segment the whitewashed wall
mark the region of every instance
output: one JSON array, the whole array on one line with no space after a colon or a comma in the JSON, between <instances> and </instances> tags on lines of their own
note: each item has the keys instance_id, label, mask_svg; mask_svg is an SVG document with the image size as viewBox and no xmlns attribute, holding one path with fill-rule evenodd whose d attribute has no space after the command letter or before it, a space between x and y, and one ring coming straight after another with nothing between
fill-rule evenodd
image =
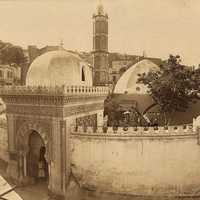
<instances>
[{"instance_id":1,"label":"whitewashed wall","mask_svg":"<svg viewBox=\"0 0 200 200\"><path fill-rule=\"evenodd\" d=\"M73 174L79 182L81 186L88 188L91 190L106 191L114 193L139 194L168 194L187 193L192 193L199 188L200 190L200 147L197 143L197 136L193 135L189 136L159 137L137 137L127 138L123 136L120 137L94 136L75 135L71 137L71 160L72 158L71 165Z\"/></svg>"}]
</instances>

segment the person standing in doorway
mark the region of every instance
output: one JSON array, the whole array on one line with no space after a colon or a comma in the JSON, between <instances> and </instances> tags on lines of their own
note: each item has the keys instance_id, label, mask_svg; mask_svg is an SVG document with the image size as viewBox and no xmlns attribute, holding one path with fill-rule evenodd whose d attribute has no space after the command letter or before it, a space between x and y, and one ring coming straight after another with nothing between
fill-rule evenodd
<instances>
[{"instance_id":1,"label":"person standing in doorway","mask_svg":"<svg viewBox=\"0 0 200 200\"><path fill-rule=\"evenodd\" d=\"M40 149L40 153L38 167L38 178L41 180L46 180L48 177L48 165L45 158L46 149L43 145Z\"/></svg>"}]
</instances>

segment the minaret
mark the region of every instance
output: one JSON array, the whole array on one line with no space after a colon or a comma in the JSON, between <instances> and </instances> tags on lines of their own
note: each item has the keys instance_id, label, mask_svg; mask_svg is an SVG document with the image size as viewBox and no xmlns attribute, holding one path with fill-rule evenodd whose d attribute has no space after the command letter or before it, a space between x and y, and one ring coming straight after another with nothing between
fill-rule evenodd
<instances>
[{"instance_id":1,"label":"minaret","mask_svg":"<svg viewBox=\"0 0 200 200\"><path fill-rule=\"evenodd\" d=\"M94 75L93 81L95 86L102 86L107 85L109 80L108 67L108 16L104 11L103 5L100 3L97 8L97 12L93 15L93 59Z\"/></svg>"}]
</instances>

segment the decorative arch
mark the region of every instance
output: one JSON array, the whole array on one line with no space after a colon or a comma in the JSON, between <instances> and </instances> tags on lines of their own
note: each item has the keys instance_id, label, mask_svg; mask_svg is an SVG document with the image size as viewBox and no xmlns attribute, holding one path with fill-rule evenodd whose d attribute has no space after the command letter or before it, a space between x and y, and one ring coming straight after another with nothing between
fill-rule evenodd
<instances>
[{"instance_id":1,"label":"decorative arch","mask_svg":"<svg viewBox=\"0 0 200 200\"><path fill-rule=\"evenodd\" d=\"M25 155L29 150L29 137L32 131L33 130L37 132L40 135L44 142L45 146L47 150L46 152L47 154L47 159L49 162L49 155L50 157L49 148L50 143L49 140L49 129L47 125L39 122L35 122L27 121L21 125L17 131L16 144L17 150L24 153Z\"/></svg>"}]
</instances>

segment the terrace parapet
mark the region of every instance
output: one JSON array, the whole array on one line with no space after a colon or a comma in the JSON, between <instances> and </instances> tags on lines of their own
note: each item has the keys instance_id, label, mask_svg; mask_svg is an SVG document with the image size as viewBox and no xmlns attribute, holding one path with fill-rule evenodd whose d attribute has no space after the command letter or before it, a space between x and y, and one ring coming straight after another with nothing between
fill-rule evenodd
<instances>
[{"instance_id":1,"label":"terrace parapet","mask_svg":"<svg viewBox=\"0 0 200 200\"><path fill-rule=\"evenodd\" d=\"M43 86L4 86L0 87L0 95L11 95L9 94L16 95L70 95L68 96L75 95L99 95L99 96L108 94L108 87L102 87L82 86L76 86L70 85L72 86L64 86L47 87Z\"/></svg>"},{"instance_id":2,"label":"terrace parapet","mask_svg":"<svg viewBox=\"0 0 200 200\"><path fill-rule=\"evenodd\" d=\"M75 103L79 104L82 102L91 102L95 103L100 102L103 108L103 102L108 94L108 88L106 87L101 87L79 86L60 86L50 87L36 86L32 87L28 86L3 86L1 87L0 88L0 96L6 104L13 105L19 104L40 105L62 105L71 103Z\"/></svg>"},{"instance_id":3,"label":"terrace parapet","mask_svg":"<svg viewBox=\"0 0 200 200\"><path fill-rule=\"evenodd\" d=\"M71 135L94 136L100 136L109 137L113 136L128 137L143 137L156 136L154 137L161 136L169 136L167 137L174 136L182 136L193 135L197 135L196 129L195 131L190 123L186 125L175 126L155 127L120 127L116 128L112 127L96 127L98 128L92 127L82 127L80 126L76 127L72 126L71 131Z\"/></svg>"}]
</instances>

